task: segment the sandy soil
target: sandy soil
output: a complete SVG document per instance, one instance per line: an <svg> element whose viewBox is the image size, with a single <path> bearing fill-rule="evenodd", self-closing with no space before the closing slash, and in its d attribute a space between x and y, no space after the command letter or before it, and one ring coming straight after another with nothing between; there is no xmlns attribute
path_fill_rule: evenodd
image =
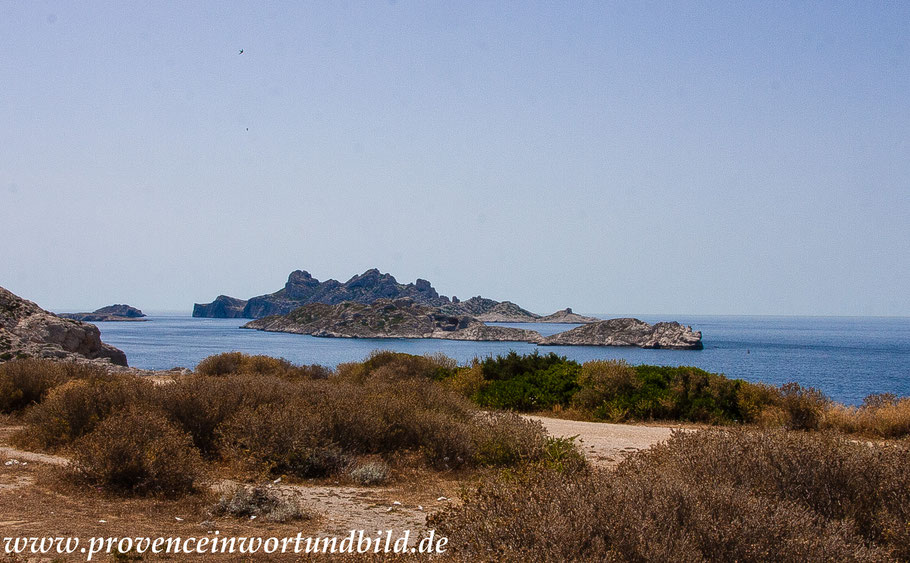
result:
<svg viewBox="0 0 910 563"><path fill-rule="evenodd" d="M576 441L590 461L597 465L609 467L614 466L631 453L645 449L655 444L666 440L677 427L661 426L628 425L578 421L535 416L528 417L542 422L549 434L558 437L568 437L577 436Z"/></svg>

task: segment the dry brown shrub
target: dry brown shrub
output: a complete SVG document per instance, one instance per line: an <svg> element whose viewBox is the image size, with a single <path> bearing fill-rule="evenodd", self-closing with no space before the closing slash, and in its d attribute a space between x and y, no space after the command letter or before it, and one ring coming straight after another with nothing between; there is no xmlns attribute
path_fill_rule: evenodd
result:
<svg viewBox="0 0 910 563"><path fill-rule="evenodd" d="M193 491L202 476L202 462L188 435L182 432L160 414L154 411L140 408L132 408L106 418L94 431L75 442L72 461L68 469L76 479L120 493L174 497Z"/></svg>
<svg viewBox="0 0 910 563"><path fill-rule="evenodd" d="M787 428L793 430L816 430L823 424L824 414L831 402L822 392L814 388L803 387L796 383L792 382L780 386L781 398L780 407L788 414Z"/></svg>
<svg viewBox="0 0 910 563"><path fill-rule="evenodd" d="M471 427L474 443L474 459L477 464L491 466L508 466L540 460L543 456L547 441L547 435L541 421L531 420L514 413L505 412L503 413L479 413L472 421Z"/></svg>
<svg viewBox="0 0 910 563"><path fill-rule="evenodd" d="M853 433L876 438L893 439L910 436L910 397L899 398L891 394L868 396L860 407L856 407L834 404L829 407L825 415L825 426L849 433Z"/></svg>
<svg viewBox="0 0 910 563"><path fill-rule="evenodd" d="M192 436L195 445L207 457L217 456L217 432L221 424L242 408L283 401L295 393L298 388L287 380L265 376L242 376L220 377L194 375L157 388L156 403L164 413Z"/></svg>
<svg viewBox="0 0 910 563"><path fill-rule="evenodd" d="M43 401L52 388L72 379L85 379L99 376L107 373L103 367L87 363L38 359L20 359L0 364L0 412L7 413L19 411L33 404Z"/></svg>
<svg viewBox="0 0 910 563"><path fill-rule="evenodd" d="M603 560L634 561L772 560L793 561L871 561L906 560L910 555L910 476L907 471L910 452L906 447L871 447L828 434L738 429L675 434L668 443L630 457L613 473L601 470L558 473L540 469L516 476L512 473L485 483L460 504L432 517L429 524L448 537L459 559L572 561Z"/></svg>
<svg viewBox="0 0 910 563"><path fill-rule="evenodd" d="M282 358L278 358L262 355L250 355L239 352L228 352L207 357L196 366L196 374L211 376L242 375L280 377L294 379L326 379L331 373L330 369L317 365L311 365L297 366Z"/></svg>
<svg viewBox="0 0 910 563"><path fill-rule="evenodd" d="M573 406L583 409L595 409L611 398L617 395L629 394L640 388L642 384L634 368L623 360L595 360L583 363L578 379L579 390L575 394L572 399Z"/></svg>
<svg viewBox="0 0 910 563"><path fill-rule="evenodd" d="M90 432L112 413L130 406L151 404L155 388L150 382L133 376L103 373L84 379L74 379L54 388L43 402L33 408L24 416L29 428L17 436L17 442L53 450L68 444Z"/></svg>
<svg viewBox="0 0 910 563"><path fill-rule="evenodd" d="M270 476L291 475L304 478L326 476L342 468L347 461L342 449L333 443L317 414L302 403L290 402L263 404L256 407L247 407L238 411L219 428L220 448L226 457L250 470Z"/></svg>
<svg viewBox="0 0 910 563"><path fill-rule="evenodd" d="M485 386L486 382L483 376L483 371L480 363L476 363L470 367L465 367L457 369L454 376L444 381L446 385L464 397L471 399L475 398L480 391Z"/></svg>
<svg viewBox="0 0 910 563"><path fill-rule="evenodd" d="M308 519L312 517L300 506L299 500L292 495L266 485L260 485L251 487L235 484L222 486L219 500L210 510L211 515L216 517L225 515L242 518L259 517L266 521L273 522L282 522Z"/></svg>

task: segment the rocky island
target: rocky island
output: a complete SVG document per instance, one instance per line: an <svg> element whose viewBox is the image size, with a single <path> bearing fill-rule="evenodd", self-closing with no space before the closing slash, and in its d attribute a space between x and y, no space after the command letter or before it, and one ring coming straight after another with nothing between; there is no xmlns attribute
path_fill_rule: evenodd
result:
<svg viewBox="0 0 910 563"><path fill-rule="evenodd" d="M20 297L0 286L0 361L29 357L80 360L99 360L122 366L127 366L127 360L124 352L101 341L99 328L91 324L59 317Z"/></svg>
<svg viewBox="0 0 910 563"><path fill-rule="evenodd" d="M479 341L506 341L525 342L544 345L634 346L645 348L702 349L701 334L675 322L651 325L637 319L623 318L586 324L546 338L531 330L488 325L477 317L453 314L445 308L432 307L407 298L379 299L369 304L345 302L335 305L316 303L303 306L285 315L274 315L248 322L243 328L310 335L320 337L363 338L430 338Z"/></svg>
<svg viewBox="0 0 910 563"><path fill-rule="evenodd" d="M314 303L302 306L285 315L271 315L245 324L243 328L277 332L285 332L324 337L357 338L429 338L486 341L514 341L537 342L543 338L535 331L504 327L489 326L472 316L450 314L440 309L418 302L411 298L392 299L378 299L368 304L348 301L333 305Z"/></svg>
<svg viewBox="0 0 910 563"><path fill-rule="evenodd" d="M544 345L628 346L646 348L679 349L692 350L703 349L701 331L692 331L691 327L681 325L677 322L660 322L653 325L635 318L618 318L586 324L545 338L539 344Z"/></svg>
<svg viewBox="0 0 910 563"><path fill-rule="evenodd" d="M142 311L134 307L123 304L115 304L98 309L90 313L63 313L58 315L58 317L86 322L102 322L145 321L146 316Z"/></svg>
<svg viewBox="0 0 910 563"><path fill-rule="evenodd" d="M194 304L193 316L213 318L242 318L257 319L272 315L284 315L304 305L315 303L334 305L346 302L369 304L379 299L391 299L408 298L419 304L438 308L446 314L456 316L468 315L485 322L502 322L517 323L536 322L579 323L594 322L598 319L576 315L568 309L546 316L535 314L509 301L498 301L478 296L462 301L439 294L427 280L418 279L413 283L401 284L390 274L381 272L377 269L371 269L343 283L333 279L319 281L304 270L296 270L290 274L284 287L278 291L244 300L220 294L213 302Z"/></svg>

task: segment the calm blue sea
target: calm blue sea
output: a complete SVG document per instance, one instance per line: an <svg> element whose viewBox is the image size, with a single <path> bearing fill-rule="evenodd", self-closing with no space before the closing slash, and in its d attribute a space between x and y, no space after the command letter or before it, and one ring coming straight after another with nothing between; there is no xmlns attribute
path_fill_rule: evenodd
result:
<svg viewBox="0 0 910 563"><path fill-rule="evenodd" d="M193 367L203 358L220 352L234 351L283 357L293 362L334 366L342 362L363 360L372 350L387 349L416 354L440 352L465 363L473 358L507 353L511 350L527 354L538 348L542 353L554 352L579 361L595 359L623 359L633 364L690 365L736 378L778 385L791 381L818 388L837 401L854 404L870 393L892 392L901 395L910 395L910 318L701 316L673 318L703 332L704 351L645 350L633 348L589 347L539 347L524 343L474 342L414 339L335 339L240 329L244 319L203 319L186 316L151 316L148 322L99 323L103 340L125 351L131 366L147 369L165 369L177 366ZM546 336L577 325L528 324L507 325L537 330ZM655 322L667 319L646 317L641 320Z"/></svg>

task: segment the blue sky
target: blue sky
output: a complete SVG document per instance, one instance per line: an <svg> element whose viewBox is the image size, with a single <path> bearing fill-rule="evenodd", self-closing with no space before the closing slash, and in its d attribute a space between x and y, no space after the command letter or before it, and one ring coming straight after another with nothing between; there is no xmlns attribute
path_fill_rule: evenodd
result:
<svg viewBox="0 0 910 563"><path fill-rule="evenodd" d="M910 315L910 4L905 2L427 3L0 2L0 285L53 310L90 309L121 301L149 310L186 310L221 293L247 297L279 289L293 268L342 280L373 266L406 281L427 277L442 294L510 299L543 314L567 306L589 313Z"/></svg>

